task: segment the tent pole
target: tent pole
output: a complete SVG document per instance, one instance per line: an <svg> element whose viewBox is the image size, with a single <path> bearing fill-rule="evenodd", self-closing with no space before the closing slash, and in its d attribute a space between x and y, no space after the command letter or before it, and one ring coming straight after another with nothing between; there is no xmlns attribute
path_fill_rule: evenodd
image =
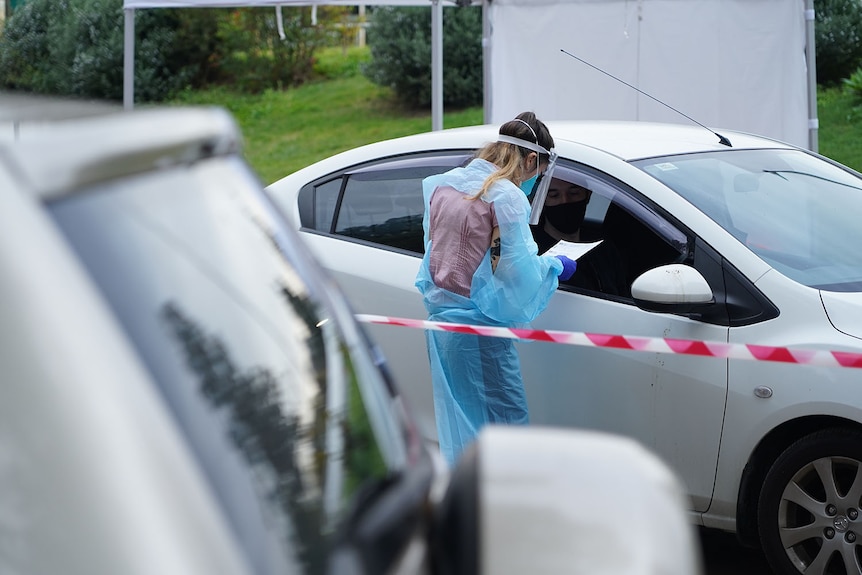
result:
<svg viewBox="0 0 862 575"><path fill-rule="evenodd" d="M818 152L818 131L819 125L817 105L816 55L815 46L815 19L814 0L806 0L805 21L806 19L806 59L808 78L808 105L809 149L814 152Z"/></svg>
<svg viewBox="0 0 862 575"><path fill-rule="evenodd" d="M124 11L124 56L123 75L124 79L123 84L123 108L130 111L134 106L134 68L135 26L135 8L126 8Z"/></svg>
<svg viewBox="0 0 862 575"><path fill-rule="evenodd" d="M432 63L432 130L437 131L443 129L442 111L443 107L442 89L443 71L442 28L442 4L441 0L432 0Z"/></svg>
<svg viewBox="0 0 862 575"><path fill-rule="evenodd" d="M491 102L492 88L492 83L490 66L491 60L491 43L490 0L482 0L482 48L483 70L483 121L487 124L491 123L492 101Z"/></svg>

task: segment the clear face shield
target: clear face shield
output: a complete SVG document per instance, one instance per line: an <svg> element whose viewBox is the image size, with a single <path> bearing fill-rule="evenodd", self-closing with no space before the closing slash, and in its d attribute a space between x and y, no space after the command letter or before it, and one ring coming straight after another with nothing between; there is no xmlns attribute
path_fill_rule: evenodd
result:
<svg viewBox="0 0 862 575"><path fill-rule="evenodd" d="M497 140L503 142L510 143L535 152L538 154L544 154L550 156L545 171L538 175L537 181L531 194L532 198L532 205L529 224L534 225L538 224L539 218L549 189L557 159L557 153L553 150L548 150L541 146L535 143L505 135L499 135Z"/></svg>
<svg viewBox="0 0 862 575"><path fill-rule="evenodd" d="M537 225L548 193L557 159L557 153L552 149L549 154L549 160L545 171L540 175L532 195L532 202L529 225Z"/></svg>

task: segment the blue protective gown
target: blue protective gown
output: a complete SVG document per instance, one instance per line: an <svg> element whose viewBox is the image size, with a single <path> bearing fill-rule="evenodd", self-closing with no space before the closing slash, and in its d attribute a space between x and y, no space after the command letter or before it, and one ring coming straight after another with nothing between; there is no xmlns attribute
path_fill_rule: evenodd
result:
<svg viewBox="0 0 862 575"><path fill-rule="evenodd" d="M557 287L562 264L557 258L539 255L528 224L530 205L524 193L508 179L496 182L485 197L477 200L493 203L500 234L501 252L496 271L491 270L490 248L473 274L469 298L436 286L432 278L429 262L431 250L429 223L431 197L439 186L448 186L471 196L478 192L485 181L497 168L486 160L474 159L468 166L426 178L423 183L425 213L423 219L425 252L415 284L423 296L430 320L435 321L509 327L520 327L532 321L543 310ZM527 424L529 420L519 361L513 339L508 339L428 330L426 335L432 378L436 422L441 452L451 466L485 423Z"/></svg>

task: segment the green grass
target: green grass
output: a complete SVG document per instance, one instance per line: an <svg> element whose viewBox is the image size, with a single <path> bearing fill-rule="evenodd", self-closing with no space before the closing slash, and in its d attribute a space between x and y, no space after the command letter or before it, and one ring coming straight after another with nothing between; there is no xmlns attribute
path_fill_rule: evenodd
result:
<svg viewBox="0 0 862 575"><path fill-rule="evenodd" d="M819 121L818 138L818 152L824 155L853 168L858 171L862 171L862 126L862 105L850 92L840 87L818 90L818 117Z"/></svg>
<svg viewBox="0 0 862 575"><path fill-rule="evenodd" d="M219 105L228 109L237 119L245 139L245 157L264 183L268 184L307 165L336 153L368 143L432 130L431 110L416 111L406 110L399 106L389 89L374 85L358 72L360 59L348 49L347 65L341 66L334 62L343 51L339 48L324 52L315 68L325 78L285 91L270 91L257 95L236 94L224 89L184 93L173 103L201 105ZM479 124L484 120L481 106L464 110L444 111L443 128Z"/></svg>
<svg viewBox="0 0 862 575"><path fill-rule="evenodd" d="M368 143L432 130L431 110L406 110L397 104L390 89L374 85L361 74L360 67L368 58L368 49L350 48L332 48L320 52L314 69L320 79L286 91L270 91L256 95L238 94L225 89L184 93L174 101L179 104L218 105L226 107L236 118L245 137L245 157L264 183L268 184L309 164L339 152ZM862 172L862 109L849 93L841 88L820 89L818 96L819 136L819 152ZM443 127L447 128L483 123L481 106L464 110L444 110Z"/></svg>

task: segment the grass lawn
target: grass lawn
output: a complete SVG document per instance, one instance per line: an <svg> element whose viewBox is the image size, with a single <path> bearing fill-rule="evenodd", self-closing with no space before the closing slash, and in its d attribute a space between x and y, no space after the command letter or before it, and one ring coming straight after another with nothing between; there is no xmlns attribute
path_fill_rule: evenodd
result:
<svg viewBox="0 0 862 575"><path fill-rule="evenodd" d="M367 50L350 49L345 56L340 48L323 52L317 65L327 79L313 82L285 91L270 91L257 95L236 94L222 89L182 94L175 102L186 104L210 104L223 106L232 112L239 123L245 138L245 156L266 185L309 164L339 152L371 142L432 130L431 110L413 111L403 109L394 99L391 90L373 84L359 72L359 66L367 57ZM482 106L464 110L444 111L443 126L447 128L483 123ZM347 62L341 65L334 63L340 60Z"/></svg>
<svg viewBox="0 0 862 575"><path fill-rule="evenodd" d="M818 149L819 153L853 168L858 171L862 171L862 103L855 99L852 95L841 88L818 89L818 116L819 122L818 137Z"/></svg>
<svg viewBox="0 0 862 575"><path fill-rule="evenodd" d="M256 95L236 94L224 89L184 93L174 103L220 105L233 112L245 136L245 157L266 185L300 168L341 151L371 142L432 130L431 110L406 110L398 105L389 89L374 85L359 72L361 64L369 59L367 49L351 48L345 52L338 48L323 51L319 55L316 70L324 79L283 91L270 91ZM819 152L862 172L862 109L841 87L818 91ZM463 110L444 110L443 127L448 128L483 123L482 106Z"/></svg>

